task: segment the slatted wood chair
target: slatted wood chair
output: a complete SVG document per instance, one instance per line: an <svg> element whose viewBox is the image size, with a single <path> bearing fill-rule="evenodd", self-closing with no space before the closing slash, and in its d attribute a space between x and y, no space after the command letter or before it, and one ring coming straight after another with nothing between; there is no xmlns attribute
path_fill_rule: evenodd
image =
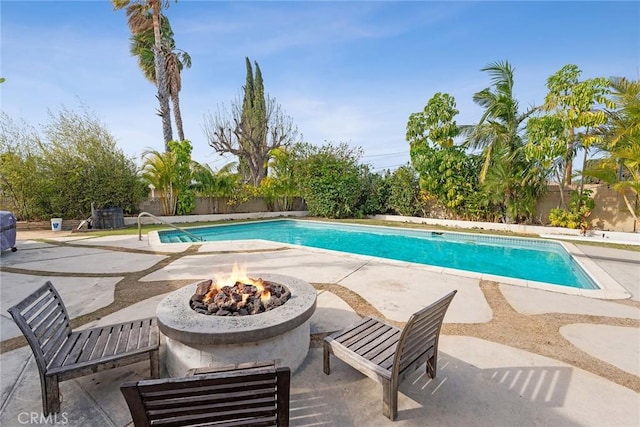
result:
<svg viewBox="0 0 640 427"><path fill-rule="evenodd" d="M159 333L156 318L143 319L91 329L72 331L67 310L59 294L51 282L47 281L44 285L19 303L8 310L15 322L26 338L33 352L40 375L44 416L60 412L60 402L59 383L71 379L109 369L150 359L151 376L155 378L159 377Z"/></svg>
<svg viewBox="0 0 640 427"><path fill-rule="evenodd" d="M330 353L342 360L372 379L383 385L383 414L393 421L397 416L397 395L400 382L426 362L426 372L433 379L436 375L439 334L444 317L450 303L457 291L455 290L430 305L413 314L403 329L398 328L375 318L368 317L348 327L325 338L323 342L323 369L325 374L330 374Z"/></svg>
<svg viewBox="0 0 640 427"><path fill-rule="evenodd" d="M129 407L135 427L157 426L190 426L213 425L236 426L289 426L290 372L289 367L277 367L273 363L262 365L248 365L222 368L218 371L210 368L192 371L186 377L155 380L145 380L125 383L120 387Z"/></svg>

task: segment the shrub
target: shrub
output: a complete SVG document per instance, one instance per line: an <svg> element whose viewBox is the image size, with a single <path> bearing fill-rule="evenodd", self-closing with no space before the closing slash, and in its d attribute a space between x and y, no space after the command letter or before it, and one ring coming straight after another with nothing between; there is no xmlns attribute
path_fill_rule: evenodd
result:
<svg viewBox="0 0 640 427"><path fill-rule="evenodd" d="M389 186L388 177L378 173L374 173L370 171L368 166L361 166L361 185L362 189L360 198L357 204L358 215L362 216L386 213L389 194Z"/></svg>
<svg viewBox="0 0 640 427"><path fill-rule="evenodd" d="M92 203L96 208L121 207L127 213L137 212L139 203L144 193L138 175L138 168L134 161L126 156L115 146L115 139L101 122L88 112L78 113L63 108L58 114L50 113L50 122L43 128L45 138L41 140L34 132L16 132L3 124L11 122L6 115L2 117L3 126L0 134L3 177L9 180L2 186L15 192L12 198L18 205L19 219L34 219L50 217L60 217L72 219L84 219L90 215Z"/></svg>
<svg viewBox="0 0 640 427"><path fill-rule="evenodd" d="M414 216L420 209L420 204L418 200L420 194L419 181L417 174L411 166L406 165L395 170L388 178L389 186L389 196L387 204L389 209L400 215L409 216Z"/></svg>
<svg viewBox="0 0 640 427"><path fill-rule="evenodd" d="M320 216L330 218L338 218L353 217L358 213L357 204L360 199L362 190L361 170L358 161L361 150L348 147L345 143L337 146L329 144L319 148L305 143L295 147L299 161L299 182L310 215Z"/></svg>
<svg viewBox="0 0 640 427"><path fill-rule="evenodd" d="M576 229L580 228L586 230L589 226L589 222L587 218L590 216L592 210L595 206L595 203L591 197L592 190L585 190L581 193L576 191L572 191L569 205L569 209L555 208L550 211L549 218L550 225L555 226Z"/></svg>

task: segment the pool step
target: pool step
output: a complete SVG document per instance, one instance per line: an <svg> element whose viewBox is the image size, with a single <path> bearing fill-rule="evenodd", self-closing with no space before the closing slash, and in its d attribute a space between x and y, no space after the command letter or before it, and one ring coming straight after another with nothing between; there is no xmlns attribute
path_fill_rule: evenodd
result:
<svg viewBox="0 0 640 427"><path fill-rule="evenodd" d="M193 239L186 235L171 235L173 236L168 236L168 240L167 243L193 243L194 241Z"/></svg>

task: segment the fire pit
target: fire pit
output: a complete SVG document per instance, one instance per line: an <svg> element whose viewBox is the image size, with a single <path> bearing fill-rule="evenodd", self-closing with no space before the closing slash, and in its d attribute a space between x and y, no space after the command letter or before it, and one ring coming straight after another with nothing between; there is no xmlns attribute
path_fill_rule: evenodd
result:
<svg viewBox="0 0 640 427"><path fill-rule="evenodd" d="M239 282L247 289L249 296L244 297L245 304L237 304L243 300L241 295L235 297L231 289L224 289L228 284L202 282L190 285L173 292L163 299L158 306L157 313L159 327L166 340L166 364L168 372L172 377L183 376L189 369L208 366L216 367L237 363L276 359L293 370L297 369L307 355L310 339L310 318L315 311L317 292L309 283L292 277L274 274L253 273L247 276L261 279L274 294L278 293L277 301L269 294L266 305L256 305L256 293L244 279ZM208 309L221 291L226 297L217 297L219 302L226 300L217 308ZM209 292L212 299L205 303L205 297ZM251 297L253 301L249 309L247 302ZM229 312L218 314L221 309Z"/></svg>
<svg viewBox="0 0 640 427"><path fill-rule="evenodd" d="M252 315L271 310L285 303L291 297L291 293L284 285L265 281L261 278L255 279L244 277L230 279L228 283L209 280L203 281L197 284L195 293L191 298L190 306L195 311L202 314L222 316L233 315Z"/></svg>

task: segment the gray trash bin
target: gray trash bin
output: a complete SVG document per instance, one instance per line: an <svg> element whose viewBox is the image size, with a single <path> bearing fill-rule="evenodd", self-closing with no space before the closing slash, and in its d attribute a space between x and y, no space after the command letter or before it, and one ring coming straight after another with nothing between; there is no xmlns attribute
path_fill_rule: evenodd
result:
<svg viewBox="0 0 640 427"><path fill-rule="evenodd" d="M96 229L116 229L124 227L124 218L123 209L119 207L110 208L98 209L94 210L92 217L92 227Z"/></svg>
<svg viewBox="0 0 640 427"><path fill-rule="evenodd" d="M0 252L10 248L14 252L18 250L15 245L16 239L16 218L11 212L7 211L0 211Z"/></svg>

